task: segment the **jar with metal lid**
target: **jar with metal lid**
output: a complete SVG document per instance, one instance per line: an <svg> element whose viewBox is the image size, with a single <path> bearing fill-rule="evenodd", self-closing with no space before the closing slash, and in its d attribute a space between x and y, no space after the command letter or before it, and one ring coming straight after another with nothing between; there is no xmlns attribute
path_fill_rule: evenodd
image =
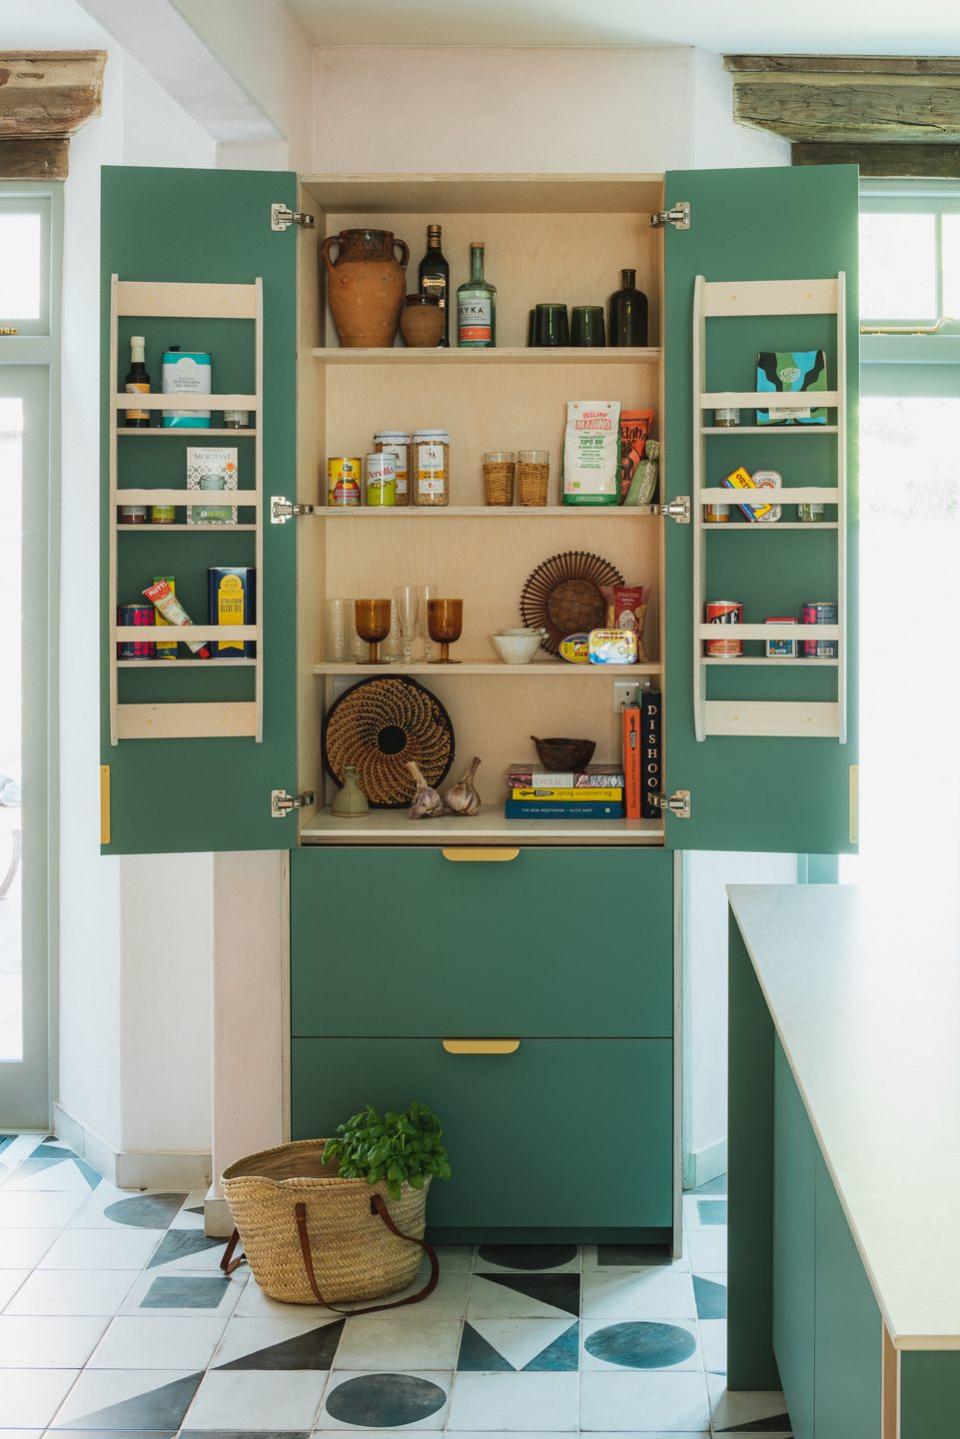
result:
<svg viewBox="0 0 960 1439"><path fill-rule="evenodd" d="M412 435L406 431L385 429L374 433L374 452L390 455L394 460L396 473L395 505L405 507L411 505L411 497L408 479L409 471L409 448Z"/></svg>
<svg viewBox="0 0 960 1439"><path fill-rule="evenodd" d="M443 507L449 505L449 458L450 436L448 431L437 429L423 429L413 433L411 445L410 474L414 487L414 502L416 506Z"/></svg>

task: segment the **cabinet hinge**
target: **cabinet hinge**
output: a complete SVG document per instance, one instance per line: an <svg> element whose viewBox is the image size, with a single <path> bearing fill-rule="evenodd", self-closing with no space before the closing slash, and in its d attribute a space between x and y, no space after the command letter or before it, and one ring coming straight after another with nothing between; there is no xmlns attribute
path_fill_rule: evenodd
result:
<svg viewBox="0 0 960 1439"><path fill-rule="evenodd" d="M271 203L271 230L281 232L285 231L292 225L297 225L307 229L315 228L316 222L316 217L310 213L294 211L281 202Z"/></svg>
<svg viewBox="0 0 960 1439"><path fill-rule="evenodd" d="M668 209L652 213L650 217L650 225L654 228L663 228L669 223L676 229L686 231L691 228L691 207L690 202L682 201Z"/></svg>
<svg viewBox="0 0 960 1439"><path fill-rule="evenodd" d="M657 511L661 516L671 518L681 524L689 524L691 520L691 496L678 496L673 500L657 507Z"/></svg>
<svg viewBox="0 0 960 1439"><path fill-rule="evenodd" d="M663 812L667 812L679 819L691 819L691 790L678 790L668 796L653 796L653 803Z"/></svg>
<svg viewBox="0 0 960 1439"><path fill-rule="evenodd" d="M271 818L282 819L291 812L312 805L315 801L315 793L309 791L292 797L285 789L276 789L271 791Z"/></svg>
<svg viewBox="0 0 960 1439"><path fill-rule="evenodd" d="M271 498L270 513L271 524L283 524L294 518L313 514L316 507L309 504L301 504L293 503L284 496L275 496Z"/></svg>

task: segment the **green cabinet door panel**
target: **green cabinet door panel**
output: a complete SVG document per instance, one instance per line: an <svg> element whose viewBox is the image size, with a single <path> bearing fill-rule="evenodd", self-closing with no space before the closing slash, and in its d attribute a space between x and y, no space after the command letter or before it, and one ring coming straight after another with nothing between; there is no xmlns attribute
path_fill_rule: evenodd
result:
<svg viewBox="0 0 960 1439"><path fill-rule="evenodd" d="M690 230L665 229L665 497L692 494L692 325L695 276L712 281L833 277L842 270L847 280L848 488L848 740L712 736L696 741L693 716L692 527L666 519L667 674L665 769L666 791L691 790L692 818L666 817L668 846L835 854L849 849L849 767L857 762L855 441L858 349L857 289L858 175L853 165L668 173L666 201L691 203ZM733 599L746 605L746 621L761 624L768 615L799 615L804 600L836 600L837 531L737 534L705 535L708 599ZM837 373L835 316L806 316L716 318L707 321L707 390L755 391L757 351L825 348L831 389ZM771 434L707 437L706 483L716 487L734 467L777 469L786 485L836 485L836 437L827 435L786 436ZM738 670L720 666L707 671L708 699L834 701L836 670L753 666Z"/></svg>
<svg viewBox="0 0 960 1439"><path fill-rule="evenodd" d="M816 1158L815 1385L815 1439L876 1439L881 1431L882 1321L874 1296L824 1161L818 1151Z"/></svg>
<svg viewBox="0 0 960 1439"><path fill-rule="evenodd" d="M814 1317L815 1251L815 1171L818 1146L779 1040L774 1041L774 1128L773 1289L773 1344L795 1439L814 1439Z"/></svg>
<svg viewBox="0 0 960 1439"><path fill-rule="evenodd" d="M900 1353L900 1418L899 1439L946 1439L960 1433L960 1351L905 1351Z"/></svg>
<svg viewBox="0 0 960 1439"><path fill-rule="evenodd" d="M270 790L296 791L296 598L295 525L265 526L262 570L264 689L263 743L246 738L110 741L108 687L108 398L121 384L129 362L129 335L144 334L152 386L161 389L161 350L175 344L211 352L215 393L254 391L253 325L250 321L121 317L118 377L109 373L110 276L125 280L238 283L264 282L264 509L272 493L292 495L296 470L296 228L281 233L270 230L271 202L296 207L296 177L290 173L108 167L102 171L101 289L102 457L102 527L101 763L110 766L111 840L104 852L116 853L287 848L296 842L295 821L270 819ZM173 575L186 609L199 624L207 621L207 567L255 564L254 534L207 532L119 536L118 601L131 604L155 575ZM119 671L120 703L253 700L254 670L158 661L154 670ZM203 430L188 430L175 437L118 439L118 484L122 486L184 488L186 445L237 445L241 488L253 482L253 439L204 438Z"/></svg>
<svg viewBox="0 0 960 1439"><path fill-rule="evenodd" d="M438 848L304 848L291 855L291 1026L293 1035L476 1036L671 1036L673 1029L673 856L663 851L632 852L625 849L522 849L511 862L450 862Z"/></svg>
<svg viewBox="0 0 960 1439"><path fill-rule="evenodd" d="M292 1045L292 1137L330 1136L336 1124L369 1102L382 1109L404 1107L414 1098L432 1105L441 1119L453 1170L453 1180L432 1186L427 1219L432 1228L604 1230L611 1228L667 1228L672 1222L672 1043L668 1040L523 1039L517 1052L507 1055L450 1055L438 1039L294 1039Z"/></svg>

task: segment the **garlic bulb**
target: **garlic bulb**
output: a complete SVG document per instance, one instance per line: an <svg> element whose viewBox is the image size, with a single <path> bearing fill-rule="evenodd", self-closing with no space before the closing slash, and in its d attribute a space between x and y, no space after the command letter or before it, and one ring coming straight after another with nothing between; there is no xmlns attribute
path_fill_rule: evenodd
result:
<svg viewBox="0 0 960 1439"><path fill-rule="evenodd" d="M450 810L456 814L468 816L475 815L481 807L481 798L474 782L475 773L481 761L475 756L469 769L460 780L443 792L443 801Z"/></svg>
<svg viewBox="0 0 960 1439"><path fill-rule="evenodd" d="M407 814L411 820L427 819L443 813L444 803L437 791L429 786L416 763L408 760L407 767L416 781L416 791Z"/></svg>

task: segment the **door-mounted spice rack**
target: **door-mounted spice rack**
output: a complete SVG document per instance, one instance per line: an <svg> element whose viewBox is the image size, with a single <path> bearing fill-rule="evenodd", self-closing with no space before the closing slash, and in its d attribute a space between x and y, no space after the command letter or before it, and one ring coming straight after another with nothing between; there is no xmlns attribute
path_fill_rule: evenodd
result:
<svg viewBox="0 0 960 1439"><path fill-rule="evenodd" d="M253 326L254 394L110 394L108 424L109 546L109 599L108 636L110 741L145 739L245 737L261 742L263 722L263 532L262 528L263 418L263 303L261 278L249 284L222 284L126 281L111 277L109 364L112 385L119 381L119 322L122 317L251 321ZM156 631L159 643L208 643L228 639L256 643L256 657L199 661L119 660L118 643L145 640L145 628L118 624L119 539L120 535L186 533L208 536L245 532L254 534L255 624L230 626L228 631L214 624L193 624ZM159 505L183 507L198 503L198 491L185 488L142 488L119 485L119 440L131 438L187 437L198 443L216 437L253 438L253 487L227 492L230 504L248 515L248 522L220 526L175 524L130 526L119 523L120 505ZM208 673L221 667L248 668L254 671L253 700L120 703L119 671L149 669L156 674ZM153 412L174 409L211 411L244 410L254 419L246 428L124 427L118 423L118 412L133 409Z"/></svg>
<svg viewBox="0 0 960 1439"><path fill-rule="evenodd" d="M830 279L709 283L703 276L696 277L693 312L693 695L696 740L716 735L834 738L845 743L847 719L846 566L846 334L845 276L842 272ZM705 641L718 639L718 627L704 622L707 593L707 535L746 533L772 535L786 531L812 533L835 531L837 624L742 624L725 633L742 641L793 640L797 657L744 655L720 657L705 655ZM707 391L707 321L714 318L796 316L801 315L836 316L836 389L804 392ZM740 491L707 485L707 438L760 433L767 437L834 436L836 484L829 486L777 487ZM833 701L707 699L707 672L711 667L835 668L837 698ZM757 496L765 504L816 504L836 507L836 520L809 523L755 522L727 526L704 521L704 506L726 504ZM781 410L817 407L836 414L830 424L777 424L722 427L704 423L708 412L724 409L768 409L772 402ZM836 658L800 656L803 639L836 642Z"/></svg>

